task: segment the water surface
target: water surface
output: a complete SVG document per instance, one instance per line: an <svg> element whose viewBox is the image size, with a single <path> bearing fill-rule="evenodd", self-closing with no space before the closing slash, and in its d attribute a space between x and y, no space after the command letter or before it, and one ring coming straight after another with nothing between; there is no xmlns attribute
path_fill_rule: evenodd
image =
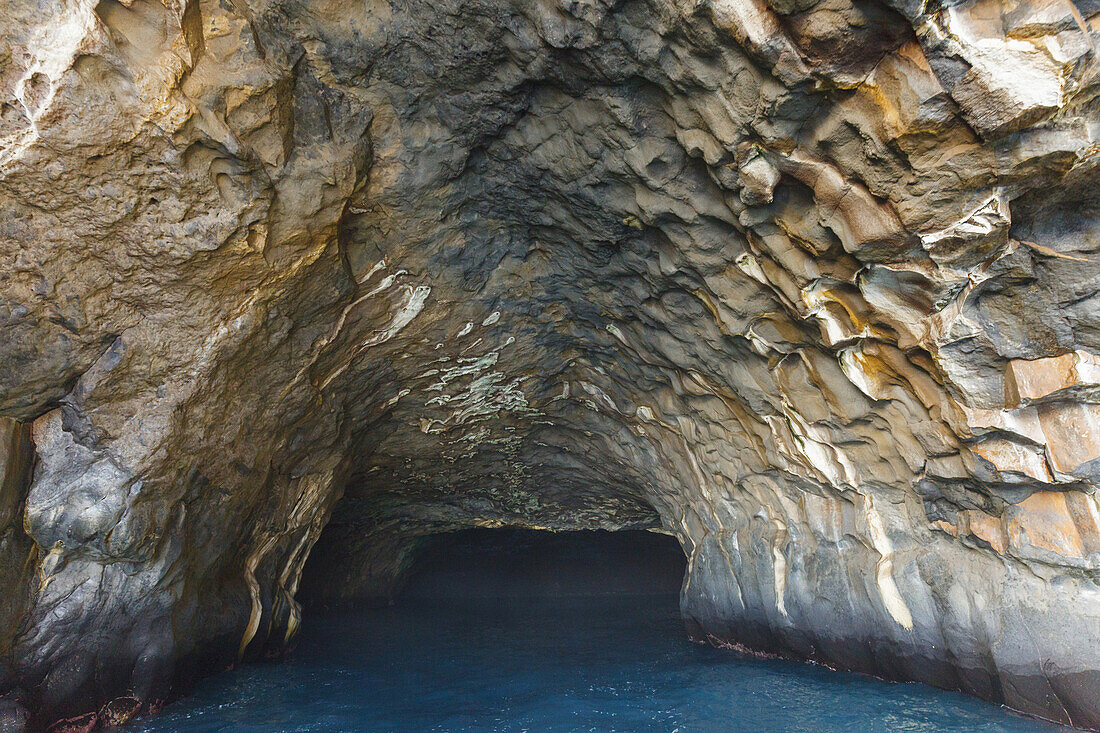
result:
<svg viewBox="0 0 1100 733"><path fill-rule="evenodd" d="M413 598L394 608L307 616L298 649L284 662L250 665L205 681L191 695L134 729L144 731L673 731L830 732L1063 731L972 698L915 684L889 684L869 678L796 663L754 660L686 640L674 593L657 595L609 596Z"/></svg>

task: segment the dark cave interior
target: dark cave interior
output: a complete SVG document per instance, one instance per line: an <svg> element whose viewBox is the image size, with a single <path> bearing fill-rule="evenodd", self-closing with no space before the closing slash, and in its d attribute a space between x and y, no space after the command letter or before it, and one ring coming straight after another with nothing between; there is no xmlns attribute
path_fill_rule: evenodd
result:
<svg viewBox="0 0 1100 733"><path fill-rule="evenodd" d="M388 597L343 599L344 605L394 603L431 600L448 601L477 598L528 598L571 596L678 594L687 564L679 543L671 536L650 531L626 530L613 532L598 530L556 532L513 528L476 528L424 537ZM319 554L305 569L301 596L306 608L323 606L331 597L309 579L316 565L331 562L331 558Z"/></svg>

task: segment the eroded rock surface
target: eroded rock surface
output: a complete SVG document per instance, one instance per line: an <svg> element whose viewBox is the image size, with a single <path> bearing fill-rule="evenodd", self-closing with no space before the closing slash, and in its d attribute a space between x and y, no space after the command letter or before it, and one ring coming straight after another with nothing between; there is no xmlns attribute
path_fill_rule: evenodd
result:
<svg viewBox="0 0 1100 733"><path fill-rule="evenodd" d="M1100 256L1098 71L1100 5L1092 0L465 0L233 0L10 0L0 12L0 408L0 649L8 718L81 730L148 710L197 675L286 648L301 618L296 595L306 557L320 536L316 594L332 598L385 595L421 536L468 526L655 528L677 536L690 560L681 603L694 634L722 643L964 690L1049 719L1100 729Z"/></svg>

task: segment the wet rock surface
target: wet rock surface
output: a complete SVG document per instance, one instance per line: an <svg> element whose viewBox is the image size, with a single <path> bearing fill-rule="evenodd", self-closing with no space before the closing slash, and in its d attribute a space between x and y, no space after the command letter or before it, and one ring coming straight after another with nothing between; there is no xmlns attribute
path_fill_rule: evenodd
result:
<svg viewBox="0 0 1100 733"><path fill-rule="evenodd" d="M385 597L422 537L469 526L661 530L677 537L689 558L681 605L693 633L718 642L967 691L1052 720L1100 729L1100 369L1097 63L1100 6L1089 0L872 0L383 1L12 0L0 12L0 612L6 720L75 731L147 711L198 675L287 648L299 623L301 570L318 538L316 595L330 598Z"/></svg>

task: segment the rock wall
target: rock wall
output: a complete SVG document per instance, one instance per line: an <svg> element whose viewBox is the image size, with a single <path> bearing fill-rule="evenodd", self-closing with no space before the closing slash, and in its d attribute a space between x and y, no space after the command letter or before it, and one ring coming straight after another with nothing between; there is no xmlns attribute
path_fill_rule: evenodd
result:
<svg viewBox="0 0 1100 733"><path fill-rule="evenodd" d="M349 597L383 594L418 536L469 526L659 528L678 537L690 559L681 604L693 633L721 643L960 689L1057 721L1100 729L1100 239L1097 46L1100 6L1093 0L367 0L12 0L0 9L0 557L4 712L35 727L111 724L153 707L198 675L287 647L301 618L296 595L304 562L331 517L320 596Z"/></svg>

